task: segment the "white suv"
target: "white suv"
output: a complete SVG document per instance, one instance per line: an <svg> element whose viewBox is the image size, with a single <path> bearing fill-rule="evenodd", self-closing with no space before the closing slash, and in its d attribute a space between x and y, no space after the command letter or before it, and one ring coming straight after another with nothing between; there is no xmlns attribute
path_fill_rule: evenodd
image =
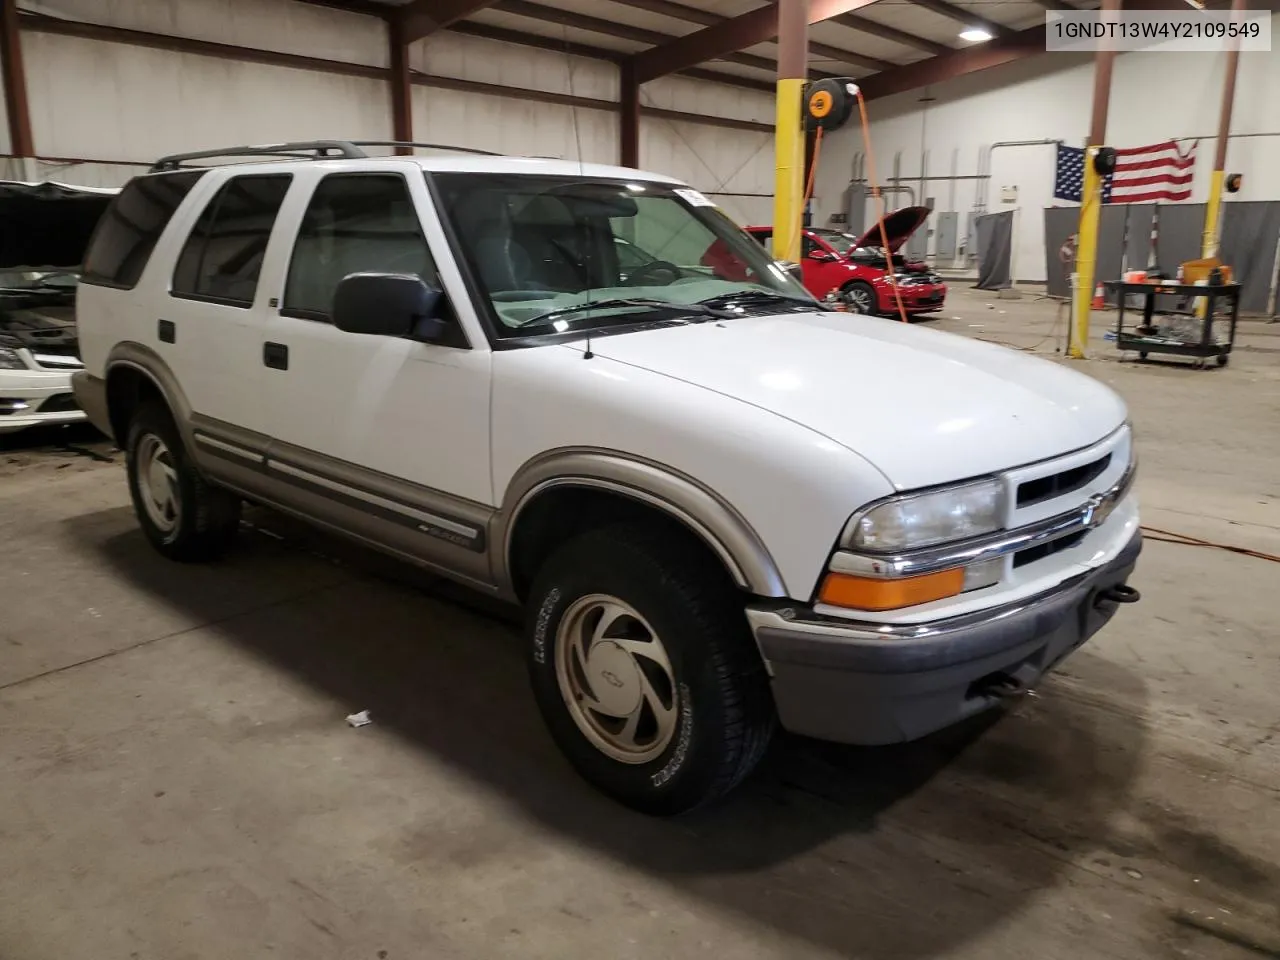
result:
<svg viewBox="0 0 1280 960"><path fill-rule="evenodd" d="M874 745L918 738L1024 691L1138 594L1125 584L1140 549L1132 438L1121 399L1093 379L1021 353L896 322L826 311L706 198L674 179L633 170L550 160L461 155L368 158L357 143L337 141L215 151L251 161L191 168L208 154L167 158L126 186L93 241L78 297L84 371L74 379L78 402L127 449L129 485L142 529L161 554L183 561L217 556L235 533L241 499L267 504L525 606L532 689L552 735L581 775L612 796L647 813L680 813L732 789L760 758L775 726L831 740Z"/></svg>

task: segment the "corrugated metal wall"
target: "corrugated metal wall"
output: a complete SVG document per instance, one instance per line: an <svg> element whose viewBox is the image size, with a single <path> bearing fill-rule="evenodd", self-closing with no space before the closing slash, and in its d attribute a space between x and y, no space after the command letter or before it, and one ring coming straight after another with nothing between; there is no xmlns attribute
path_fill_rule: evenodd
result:
<svg viewBox="0 0 1280 960"><path fill-rule="evenodd" d="M385 83L374 80L317 73L54 35L28 33L24 40L33 135L41 156L141 161L171 152L233 144L330 137L336 132L349 138L389 139L391 134Z"/></svg>
<svg viewBox="0 0 1280 960"><path fill-rule="evenodd" d="M392 126L388 87L383 81L25 30L23 40L34 138L40 156L104 161L145 161L168 152L232 144L315 138L391 139ZM385 23L375 19L291 0L24 0L24 10L65 19L384 68L389 57ZM499 94L415 83L412 104L415 138L505 152L617 163L619 117L617 111L539 102ZM641 124L641 166L684 179L719 200L729 214L744 222L767 218L774 173L770 135L648 116ZM613 64L446 32L412 45L410 67L424 74L601 101L617 101L618 73ZM670 76L643 86L645 106L769 123L774 105L769 94ZM39 164L40 176L96 185L117 185L134 172L133 167L98 164L70 167ZM8 127L0 123L0 147L8 151Z"/></svg>

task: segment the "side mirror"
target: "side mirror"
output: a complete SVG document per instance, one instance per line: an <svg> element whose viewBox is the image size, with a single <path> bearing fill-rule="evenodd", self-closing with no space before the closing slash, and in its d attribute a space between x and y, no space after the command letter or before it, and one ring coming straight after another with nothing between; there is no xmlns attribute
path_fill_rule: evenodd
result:
<svg viewBox="0 0 1280 960"><path fill-rule="evenodd" d="M447 321L440 315L445 295L415 275L372 273L355 273L340 281L335 291L331 313L333 323L337 328L350 333L409 338L425 342L438 342L446 331Z"/></svg>
<svg viewBox="0 0 1280 960"><path fill-rule="evenodd" d="M819 262L829 262L835 259L834 255L822 249L815 249L808 254L808 259Z"/></svg>

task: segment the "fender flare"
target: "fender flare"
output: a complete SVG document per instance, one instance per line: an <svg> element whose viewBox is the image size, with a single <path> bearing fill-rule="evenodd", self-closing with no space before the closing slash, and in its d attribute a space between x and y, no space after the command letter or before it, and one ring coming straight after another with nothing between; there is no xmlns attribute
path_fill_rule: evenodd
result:
<svg viewBox="0 0 1280 960"><path fill-rule="evenodd" d="M104 365L105 373L104 380L109 385L112 372L121 367L132 369L147 377L155 386L169 407L178 430L188 450L195 450L195 445L191 425L191 407L172 370L159 354L150 347L134 341L123 341L112 348ZM112 415L108 402L108 417ZM123 443L123 437L117 441Z"/></svg>
<svg viewBox="0 0 1280 960"><path fill-rule="evenodd" d="M657 508L690 529L715 552L739 587L761 597L785 598L787 593L783 577L761 538L742 515L721 496L697 480L665 466L615 450L576 447L555 449L532 459L518 470L507 486L502 507L492 522L490 542L497 546L493 558L496 581L510 587L512 538L522 511L540 494L552 488L574 487L606 490Z"/></svg>

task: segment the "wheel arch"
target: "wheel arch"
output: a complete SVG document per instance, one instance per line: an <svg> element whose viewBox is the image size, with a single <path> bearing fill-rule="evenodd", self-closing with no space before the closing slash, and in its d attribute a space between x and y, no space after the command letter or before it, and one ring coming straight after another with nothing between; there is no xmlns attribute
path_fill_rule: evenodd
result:
<svg viewBox="0 0 1280 960"><path fill-rule="evenodd" d="M758 596L782 598L787 595L783 577L760 537L741 514L708 487L672 469L615 451L576 449L554 451L525 464L508 486L503 507L495 517L491 530L495 581L519 597L527 583L526 537L532 534L526 520L536 516L540 504L547 504L549 497L581 496L585 499L611 498L633 512L657 514L695 536L715 557L738 588Z"/></svg>
<svg viewBox="0 0 1280 960"><path fill-rule="evenodd" d="M147 399L155 397L166 404L188 449L193 448L190 427L190 406L171 369L155 351L142 344L127 340L113 348L106 362L106 390L108 418L118 444L122 445L127 442L128 424L138 406Z"/></svg>

